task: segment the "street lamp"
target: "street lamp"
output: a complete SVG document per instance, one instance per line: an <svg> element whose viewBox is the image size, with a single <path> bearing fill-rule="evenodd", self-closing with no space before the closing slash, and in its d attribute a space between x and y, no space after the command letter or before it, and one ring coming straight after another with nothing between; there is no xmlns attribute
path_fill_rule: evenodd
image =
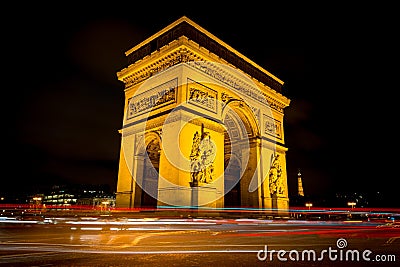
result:
<svg viewBox="0 0 400 267"><path fill-rule="evenodd" d="M42 197L36 196L32 198L33 201L33 205L36 210L40 205L42 200Z"/></svg>
<svg viewBox="0 0 400 267"><path fill-rule="evenodd" d="M308 210L310 210L310 208L314 205L312 203L308 202L304 204L306 205L304 206L308 207Z"/></svg>
<svg viewBox="0 0 400 267"><path fill-rule="evenodd" d="M110 203L109 201L102 201L101 204L100 208L101 206L101 210L107 210L107 208Z"/></svg>
<svg viewBox="0 0 400 267"><path fill-rule="evenodd" d="M356 204L356 202L350 201L352 202L348 202L347 205L350 206L351 206L352 210Z"/></svg>
<svg viewBox="0 0 400 267"><path fill-rule="evenodd" d="M32 198L34 205L38 205L41 204L42 198L43 197L34 197Z"/></svg>
<svg viewBox="0 0 400 267"><path fill-rule="evenodd" d="M353 210L355 205L356 205L356 202L352 201L350 201L346 204L351 207L352 211ZM349 217L351 218L352 217L352 213L349 213Z"/></svg>

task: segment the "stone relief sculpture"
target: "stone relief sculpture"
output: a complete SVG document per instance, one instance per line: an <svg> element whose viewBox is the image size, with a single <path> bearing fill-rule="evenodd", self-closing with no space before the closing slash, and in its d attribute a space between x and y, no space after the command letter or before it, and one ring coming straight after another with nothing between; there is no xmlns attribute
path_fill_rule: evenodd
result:
<svg viewBox="0 0 400 267"><path fill-rule="evenodd" d="M279 154L277 154L277 155L273 157L270 169L268 174L269 178L269 183L270 191L271 195L278 194L283 194L285 189L284 186L282 176L282 169L279 158Z"/></svg>
<svg viewBox="0 0 400 267"><path fill-rule="evenodd" d="M193 136L192 147L190 157L190 164L191 178L190 187L196 187L200 185L209 183L213 180L214 176L214 169L213 162L215 157L216 149L214 144L211 140L210 132L204 132L204 127L202 124L202 129L200 134L197 130Z"/></svg>
<svg viewBox="0 0 400 267"><path fill-rule="evenodd" d="M133 97L129 100L128 109L128 120L136 116L163 106L176 102L177 84L177 79L173 79L149 90L144 94L139 94Z"/></svg>

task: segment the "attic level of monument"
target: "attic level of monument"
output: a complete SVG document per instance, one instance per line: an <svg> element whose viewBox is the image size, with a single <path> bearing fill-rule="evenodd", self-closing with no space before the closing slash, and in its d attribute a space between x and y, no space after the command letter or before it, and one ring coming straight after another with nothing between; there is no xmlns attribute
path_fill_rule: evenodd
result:
<svg viewBox="0 0 400 267"><path fill-rule="evenodd" d="M281 94L282 90L283 82L273 75L216 37L186 17L184 16L134 47L125 53L128 60L128 64L133 64L145 57L149 55L182 36L186 37L190 40L196 43L222 59L240 69L255 79Z"/></svg>
<svg viewBox="0 0 400 267"><path fill-rule="evenodd" d="M283 109L290 103L290 100L277 91L272 89L266 85L257 81L257 87L255 84L256 80L252 79L247 81L238 78L225 68L221 68L221 64L225 65L224 61L221 62L220 58L214 54L209 52L190 40L186 36L182 36L167 45L163 46L160 50L156 51L117 73L118 79L124 82L125 86L125 90L129 90L137 85L153 76L174 66L181 63L188 63L193 67L205 73L209 76L261 103L267 105L278 112L283 113ZM232 97L224 93L221 96L221 102L229 101ZM243 72L249 79L251 77Z"/></svg>

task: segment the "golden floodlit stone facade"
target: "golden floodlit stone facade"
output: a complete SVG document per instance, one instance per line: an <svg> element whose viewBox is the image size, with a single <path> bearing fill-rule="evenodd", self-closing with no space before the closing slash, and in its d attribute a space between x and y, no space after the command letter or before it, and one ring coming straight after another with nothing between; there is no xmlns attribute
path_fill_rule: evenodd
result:
<svg viewBox="0 0 400 267"><path fill-rule="evenodd" d="M125 104L121 140L121 145L116 202L117 207L135 208L146 207L153 208L166 206L183 207L208 207L212 208L243 207L288 210L288 194L283 120L284 110L291 101L282 94L282 81L186 17L182 17L126 52L129 65L117 73L117 78L125 84Z"/></svg>

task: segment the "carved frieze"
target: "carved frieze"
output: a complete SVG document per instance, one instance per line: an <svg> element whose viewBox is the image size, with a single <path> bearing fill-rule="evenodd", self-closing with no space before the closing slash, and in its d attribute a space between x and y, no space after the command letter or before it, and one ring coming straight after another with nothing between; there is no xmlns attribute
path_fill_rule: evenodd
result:
<svg viewBox="0 0 400 267"><path fill-rule="evenodd" d="M279 139L282 139L282 123L278 120L277 120L272 117L263 114L264 129L264 133L272 136Z"/></svg>
<svg viewBox="0 0 400 267"><path fill-rule="evenodd" d="M202 84L188 78L187 83L187 99L188 103L192 104L213 112L217 114L217 91L214 90Z"/></svg>
<svg viewBox="0 0 400 267"><path fill-rule="evenodd" d="M249 97L282 113L286 105L278 101L273 97L270 96L256 87L244 82L221 69L211 62L207 61L196 53L186 48L182 48L171 53L127 76L123 78L125 85L125 89L147 79L156 74L171 67L180 63L187 63L190 65L212 77L228 85L238 92Z"/></svg>
<svg viewBox="0 0 400 267"><path fill-rule="evenodd" d="M244 82L228 74L219 68L217 68L212 64L208 62L206 63L198 61L193 62L188 62L188 64L194 67L212 77L228 85L238 92L258 101L265 105L267 105L272 108L282 113L283 111L284 105L283 105L259 89Z"/></svg>
<svg viewBox="0 0 400 267"><path fill-rule="evenodd" d="M144 92L134 96L129 100L127 112L127 119L130 119L141 114L148 112L153 110L176 102L177 99L178 81L176 77L175 79L171 80Z"/></svg>
<svg viewBox="0 0 400 267"><path fill-rule="evenodd" d="M156 61L151 64L146 66L123 78L123 81L126 89L138 83L147 79L152 76L177 64L197 60L203 60L202 58L185 48L181 48L165 56L160 58Z"/></svg>
<svg viewBox="0 0 400 267"><path fill-rule="evenodd" d="M221 94L222 107L224 107L227 103L229 101L234 98L228 94L229 93L223 92Z"/></svg>

